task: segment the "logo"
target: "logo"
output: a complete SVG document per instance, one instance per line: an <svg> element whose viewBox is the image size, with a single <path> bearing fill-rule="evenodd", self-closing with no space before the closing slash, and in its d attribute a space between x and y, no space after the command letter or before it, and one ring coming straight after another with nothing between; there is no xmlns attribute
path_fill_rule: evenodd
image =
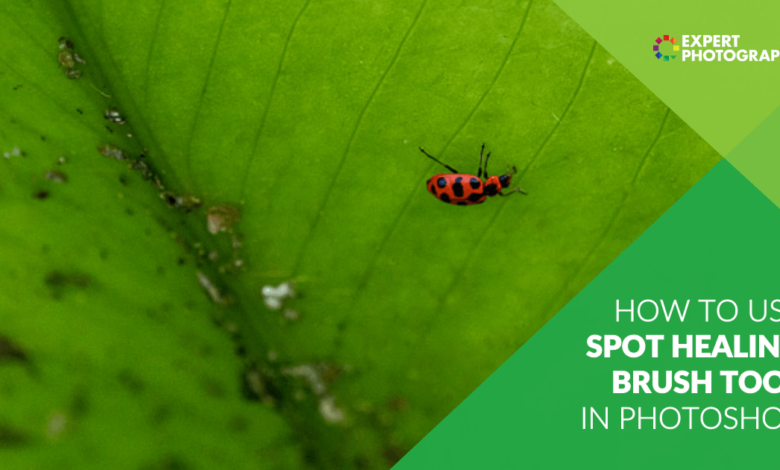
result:
<svg viewBox="0 0 780 470"><path fill-rule="evenodd" d="M676 52L680 51L680 46L676 44L677 40L672 36L671 40L669 35L664 35L657 38L654 42L657 43L653 46L654 56L659 60L663 58L663 61L670 61L670 59L675 59L677 56ZM665 54L661 52L662 44L664 42L670 42L672 51L674 55ZM665 45L663 48L665 52L669 52L669 46Z"/></svg>

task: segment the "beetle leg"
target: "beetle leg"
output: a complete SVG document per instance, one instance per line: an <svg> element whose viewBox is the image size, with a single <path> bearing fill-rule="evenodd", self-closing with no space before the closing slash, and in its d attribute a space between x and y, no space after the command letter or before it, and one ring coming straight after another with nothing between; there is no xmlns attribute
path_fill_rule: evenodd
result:
<svg viewBox="0 0 780 470"><path fill-rule="evenodd" d="M501 196L504 197L509 196L515 193L519 193L524 195L528 195L527 194L524 190L518 187L510 191L505 194L501 192L497 193Z"/></svg>
<svg viewBox="0 0 780 470"><path fill-rule="evenodd" d="M480 157L478 171L478 178L481 178L482 176L482 166L483 156L485 145L483 142L480 153Z"/></svg>

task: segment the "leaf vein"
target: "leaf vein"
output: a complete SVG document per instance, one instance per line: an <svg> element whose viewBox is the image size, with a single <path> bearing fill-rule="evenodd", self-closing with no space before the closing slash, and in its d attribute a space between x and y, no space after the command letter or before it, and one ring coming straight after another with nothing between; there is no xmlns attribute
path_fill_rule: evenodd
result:
<svg viewBox="0 0 780 470"><path fill-rule="evenodd" d="M289 44L294 33L301 18L311 3L311 0L307 0L303 7L296 16L288 33L271 87L270 93L257 131L255 135L251 153L248 161L245 166L243 179L241 187L239 200L244 198L248 178L255 160L258 145L263 132L275 92L278 80L286 58Z"/></svg>
<svg viewBox="0 0 780 470"><path fill-rule="evenodd" d="M149 48L147 53L145 75L143 90L144 90L144 98L143 102L145 106L148 106L148 91L151 59L158 35L159 26L161 22L162 12L165 6L165 0L162 0L155 20L155 24L152 37Z"/></svg>
<svg viewBox="0 0 780 470"><path fill-rule="evenodd" d="M412 23L402 39L393 56L390 63L374 87L368 99L362 109L359 115L355 126L351 134L344 152L341 158L335 174L325 194L309 231L309 234L303 244L299 252L293 269L293 273L297 273L309 242L312 238L317 228L323 211L329 199L336 182L342 171L345 162L354 141L355 137L365 115L367 110L374 99L383 82L397 60L403 47L417 23L428 0L424 0L421 5Z"/></svg>
<svg viewBox="0 0 780 470"><path fill-rule="evenodd" d="M191 166L192 144L202 108L203 101L209 85L214 67L214 63L218 52L224 29L229 13L232 4L232 0L228 0L220 26L215 44L210 59L206 79L202 88L189 136L187 147L187 151L185 156L188 175L191 183L194 184L194 180Z"/></svg>

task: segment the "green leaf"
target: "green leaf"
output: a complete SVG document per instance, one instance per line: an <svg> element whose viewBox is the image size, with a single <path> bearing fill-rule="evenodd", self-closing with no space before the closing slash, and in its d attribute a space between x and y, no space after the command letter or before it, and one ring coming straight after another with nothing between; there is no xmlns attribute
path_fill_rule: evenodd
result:
<svg viewBox="0 0 780 470"><path fill-rule="evenodd" d="M0 26L11 41L0 52L0 151L9 155L0 160L0 286L0 453L15 467L161 468L388 468L419 440L718 161L718 154L551 2L474 1L470 5L422 1L328 2L238 2L31 0L0 5ZM423 182L443 169L417 151L420 146L463 173L475 172L482 141L491 153L491 174L516 164L519 183L530 195L491 199L481 206L462 207L440 203L428 195ZM69 80L58 62L58 38L65 35L86 64L74 63L83 76ZM262 288L292 281L298 294L278 310L266 308ZM229 232L209 232L207 214L238 208L242 216ZM129 161L103 157L96 149L107 144L122 150ZM127 162L145 163L168 194ZM177 197L204 205L191 211L168 207ZM112 107L122 116L113 122L103 118Z"/></svg>

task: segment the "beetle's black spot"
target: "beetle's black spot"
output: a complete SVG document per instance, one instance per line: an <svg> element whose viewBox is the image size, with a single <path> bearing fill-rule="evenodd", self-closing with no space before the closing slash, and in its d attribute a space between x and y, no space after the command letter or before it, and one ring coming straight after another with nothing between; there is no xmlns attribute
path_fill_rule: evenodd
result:
<svg viewBox="0 0 780 470"><path fill-rule="evenodd" d="M449 197L446 193L442 193L439 197L441 200L442 201L448 203L450 202L450 198Z"/></svg>
<svg viewBox="0 0 780 470"><path fill-rule="evenodd" d="M469 182L470 185L472 189L479 189L479 188L481 184L480 180L472 177Z"/></svg>
<svg viewBox="0 0 780 470"><path fill-rule="evenodd" d="M462 181L462 177L458 177L455 181L452 186L453 191L456 197L462 197L464 192L463 190L463 186L461 182Z"/></svg>
<svg viewBox="0 0 780 470"><path fill-rule="evenodd" d="M478 202L483 196L483 194L477 193L473 193L469 195L467 199L472 202Z"/></svg>
<svg viewBox="0 0 780 470"><path fill-rule="evenodd" d="M461 206L465 206L469 205L465 202L461 201L462 202L458 202L457 205Z"/></svg>
<svg viewBox="0 0 780 470"><path fill-rule="evenodd" d="M430 177L426 182L426 185L429 186L431 181Z"/></svg>
<svg viewBox="0 0 780 470"><path fill-rule="evenodd" d="M445 178L441 177L437 179L437 184L439 188L445 188L447 184L447 182Z"/></svg>
<svg viewBox="0 0 780 470"><path fill-rule="evenodd" d="M485 191L488 195L493 196L498 192L495 184L485 185Z"/></svg>

